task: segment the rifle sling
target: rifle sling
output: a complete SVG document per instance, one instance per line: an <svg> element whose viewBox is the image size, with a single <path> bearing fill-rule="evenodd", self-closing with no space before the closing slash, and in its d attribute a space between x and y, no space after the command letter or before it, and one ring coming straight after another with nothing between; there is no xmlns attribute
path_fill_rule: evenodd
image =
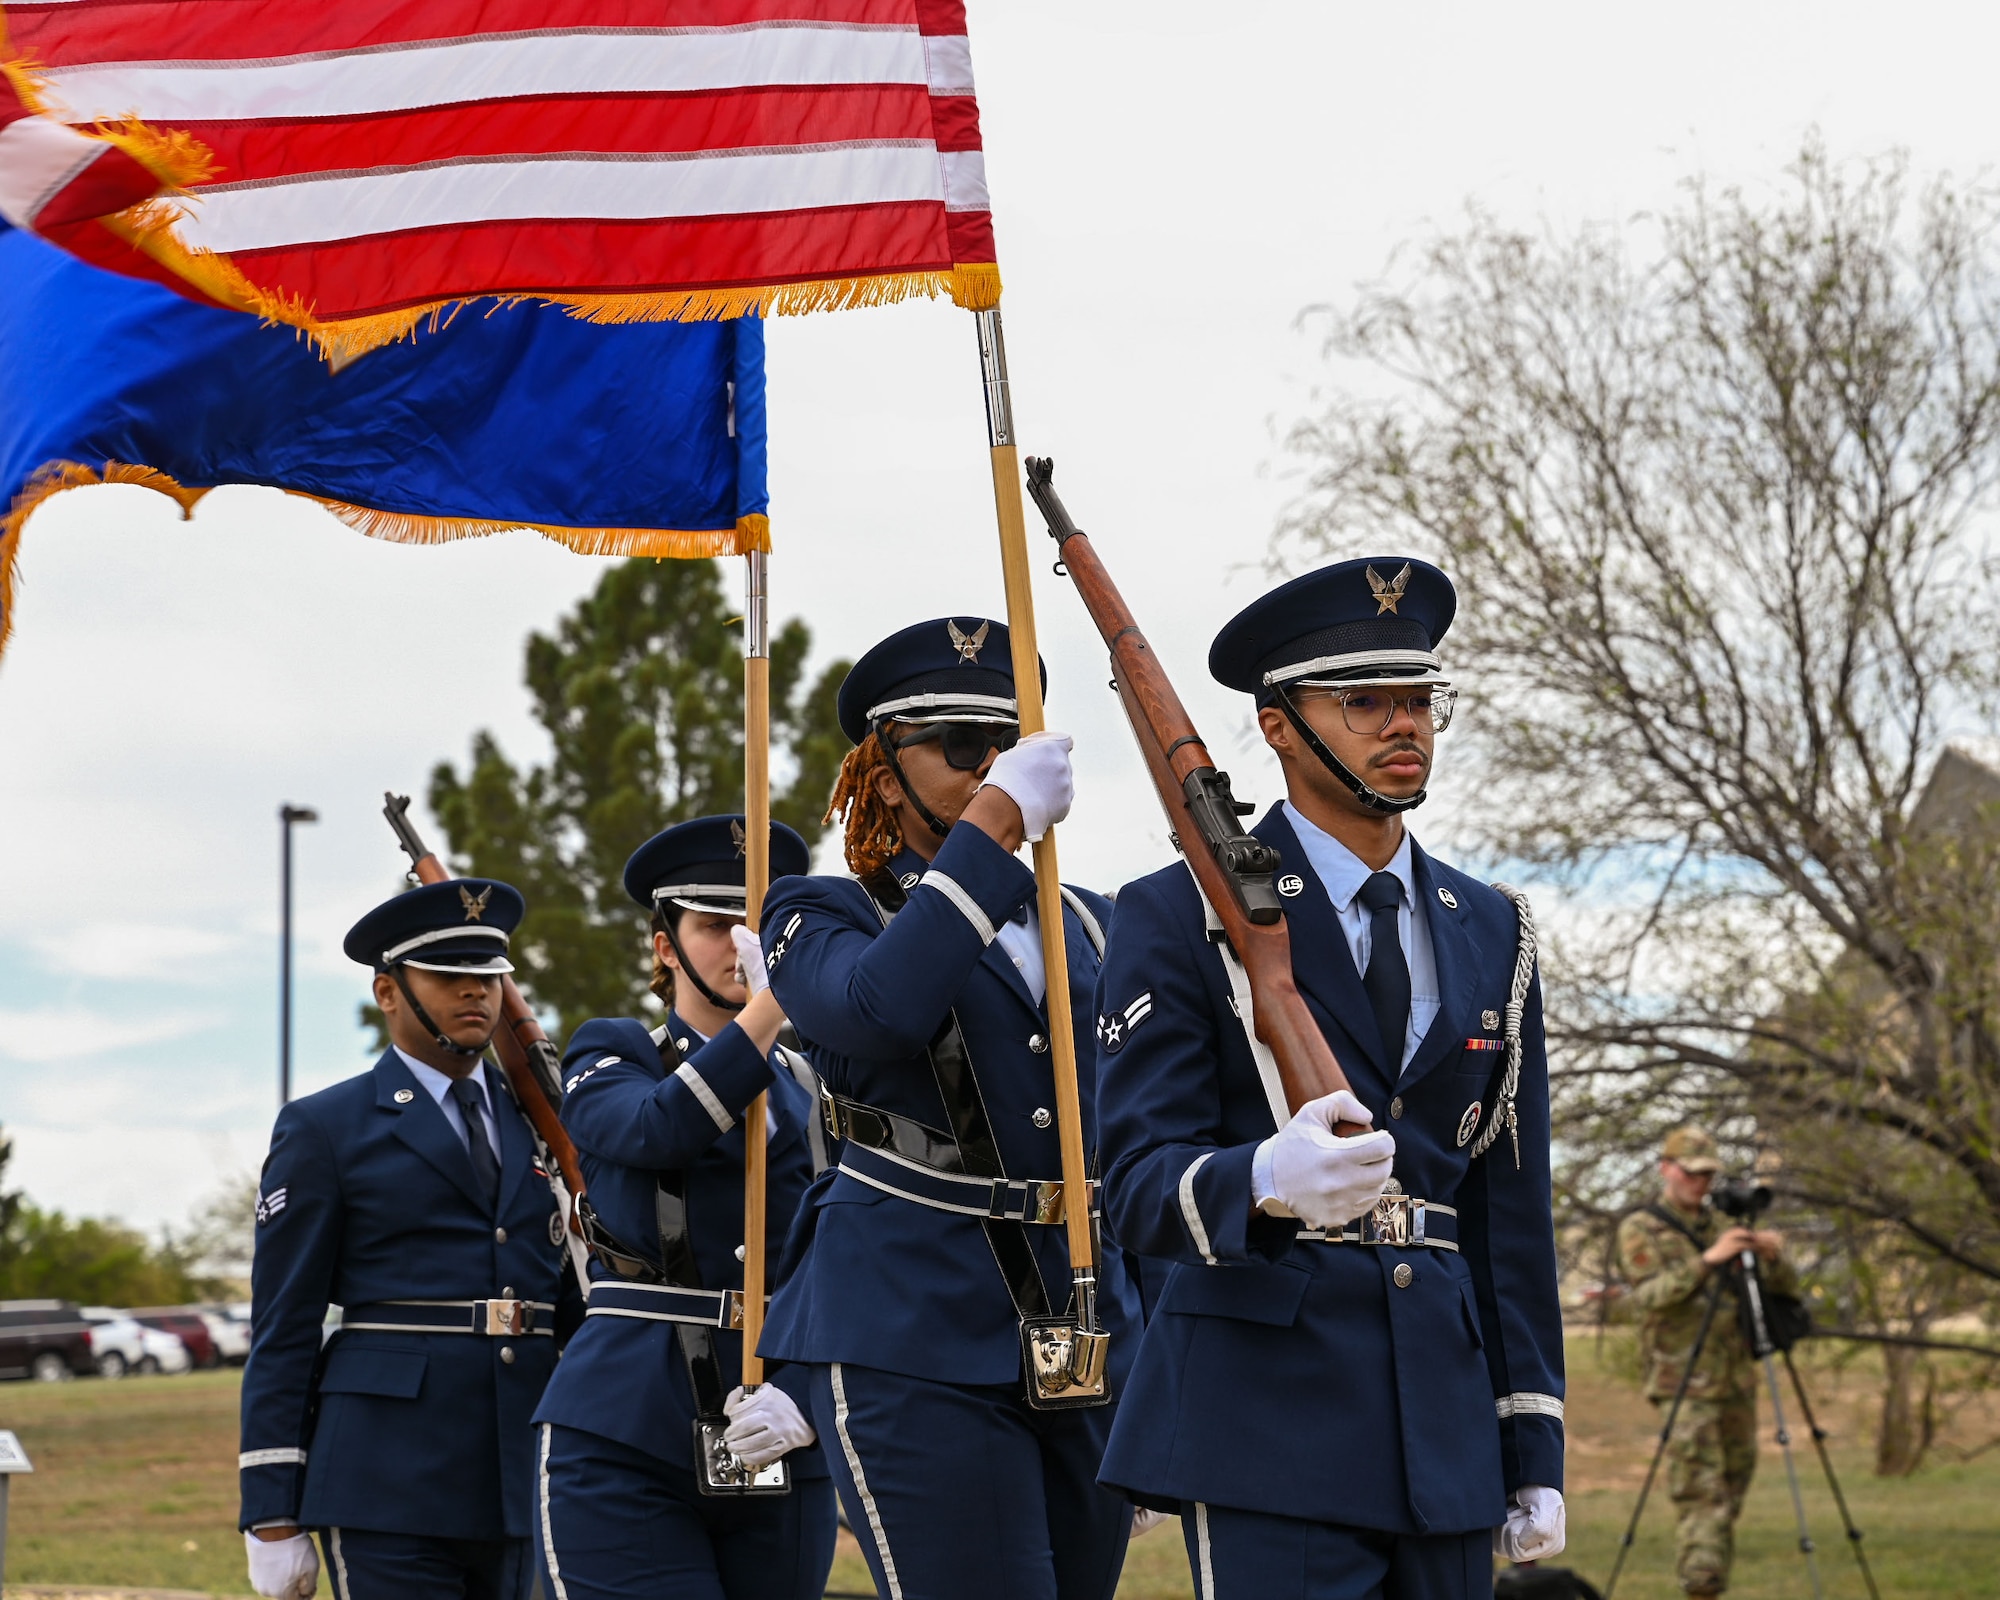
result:
<svg viewBox="0 0 2000 1600"><path fill-rule="evenodd" d="M949 1011L926 1050L947 1118L952 1149L935 1151L952 1162L937 1161L940 1169L978 1177L1006 1178L1005 1170L977 1082L961 1026L954 1011ZM1047 1317L1051 1304L1024 1225L1015 1221L987 1218L981 1220L988 1243L1019 1317ZM885 928L908 901L899 883L885 873L862 883Z"/></svg>

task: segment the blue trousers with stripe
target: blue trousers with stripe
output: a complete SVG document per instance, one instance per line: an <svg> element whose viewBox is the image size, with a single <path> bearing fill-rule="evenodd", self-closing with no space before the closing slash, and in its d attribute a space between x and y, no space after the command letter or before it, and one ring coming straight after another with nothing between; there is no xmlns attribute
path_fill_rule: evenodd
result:
<svg viewBox="0 0 2000 1600"><path fill-rule="evenodd" d="M1493 1592L1491 1531L1429 1536L1393 1534L1191 1502L1182 1508L1183 1531L1198 1600L1457 1600L1490 1599Z"/></svg>
<svg viewBox="0 0 2000 1600"><path fill-rule="evenodd" d="M697 1491L691 1469L675 1467L623 1444L580 1430L543 1423L538 1449L536 1548L542 1567L544 1600L819 1600L831 1565L837 1528L833 1488L825 1477L797 1480L785 1496L707 1497Z"/></svg>
<svg viewBox="0 0 2000 1600"><path fill-rule="evenodd" d="M1112 1414L1106 1409L1038 1411L1028 1407L1018 1385L999 1387L947 1385L847 1364L813 1366L811 1395L813 1416L853 1529L883 1600L1112 1600L1131 1526L1131 1506L1095 1482Z"/></svg>
<svg viewBox="0 0 2000 1600"><path fill-rule="evenodd" d="M464 1540L345 1528L320 1530L324 1569L336 1600L527 1600L534 1571L528 1539Z"/></svg>

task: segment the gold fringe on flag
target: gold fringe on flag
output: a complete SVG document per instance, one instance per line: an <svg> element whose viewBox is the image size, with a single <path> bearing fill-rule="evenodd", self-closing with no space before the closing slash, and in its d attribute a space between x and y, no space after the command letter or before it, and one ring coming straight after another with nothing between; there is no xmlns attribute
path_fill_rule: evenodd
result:
<svg viewBox="0 0 2000 1600"><path fill-rule="evenodd" d="M435 544L523 529L534 531L582 555L695 559L770 551L769 518L764 514L745 515L731 528L707 530L584 528L523 522L417 516L361 506L294 491L286 491L325 507L343 523L370 537L406 544ZM17 560L22 530L30 515L43 503L66 490L104 483L136 484L173 498L185 519L209 489L184 486L169 475L149 467L108 461L97 467L61 460L40 470L15 499L0 526L0 653L4 651L14 623Z"/></svg>

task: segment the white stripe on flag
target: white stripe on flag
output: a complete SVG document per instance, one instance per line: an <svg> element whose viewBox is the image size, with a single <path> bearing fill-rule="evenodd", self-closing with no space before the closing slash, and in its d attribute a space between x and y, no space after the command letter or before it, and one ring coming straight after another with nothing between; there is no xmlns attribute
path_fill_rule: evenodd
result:
<svg viewBox="0 0 2000 1600"><path fill-rule="evenodd" d="M17 228L31 229L40 210L109 147L103 141L91 139L45 117L30 114L0 127L0 216Z"/></svg>
<svg viewBox="0 0 2000 1600"><path fill-rule="evenodd" d="M943 176L946 209L950 211L988 211L992 208L986 181L983 151L939 152L939 160Z"/></svg>
<svg viewBox="0 0 2000 1600"><path fill-rule="evenodd" d="M923 41L929 91L936 95L972 95L975 91L969 37L962 35L926 36Z"/></svg>
<svg viewBox="0 0 2000 1600"><path fill-rule="evenodd" d="M136 114L167 122L388 114L431 106L532 96L719 91L743 87L928 83L924 41L912 28L781 23L737 27L538 32L293 57L207 62L120 62L64 66L49 73L53 99L75 123Z"/></svg>
<svg viewBox="0 0 2000 1600"><path fill-rule="evenodd" d="M401 230L505 221L558 221L568 219L654 220L941 200L942 182L937 155L929 143L856 144L735 154L472 160L374 172L203 188L200 203L176 231L188 245L219 252L249 251L353 238Z"/></svg>

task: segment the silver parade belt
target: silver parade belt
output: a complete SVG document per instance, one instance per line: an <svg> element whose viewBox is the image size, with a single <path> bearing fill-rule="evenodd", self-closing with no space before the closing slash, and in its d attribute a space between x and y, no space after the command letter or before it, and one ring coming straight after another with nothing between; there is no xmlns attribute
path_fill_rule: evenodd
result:
<svg viewBox="0 0 2000 1600"><path fill-rule="evenodd" d="M1337 1230L1301 1228L1298 1237L1304 1241L1397 1248L1428 1248L1458 1251L1457 1208L1402 1194L1391 1179L1392 1188L1383 1194L1370 1212Z"/></svg>
<svg viewBox="0 0 2000 1600"><path fill-rule="evenodd" d="M553 1304L528 1300L495 1298L476 1300L399 1300L371 1303L342 1310L342 1331L381 1331L514 1337L532 1335L553 1336Z"/></svg>
<svg viewBox="0 0 2000 1600"><path fill-rule="evenodd" d="M743 1298L741 1290L710 1290L602 1279L592 1281L587 1290L588 1306L585 1316L612 1316L649 1321L698 1324L723 1329L741 1329L744 1321Z"/></svg>

